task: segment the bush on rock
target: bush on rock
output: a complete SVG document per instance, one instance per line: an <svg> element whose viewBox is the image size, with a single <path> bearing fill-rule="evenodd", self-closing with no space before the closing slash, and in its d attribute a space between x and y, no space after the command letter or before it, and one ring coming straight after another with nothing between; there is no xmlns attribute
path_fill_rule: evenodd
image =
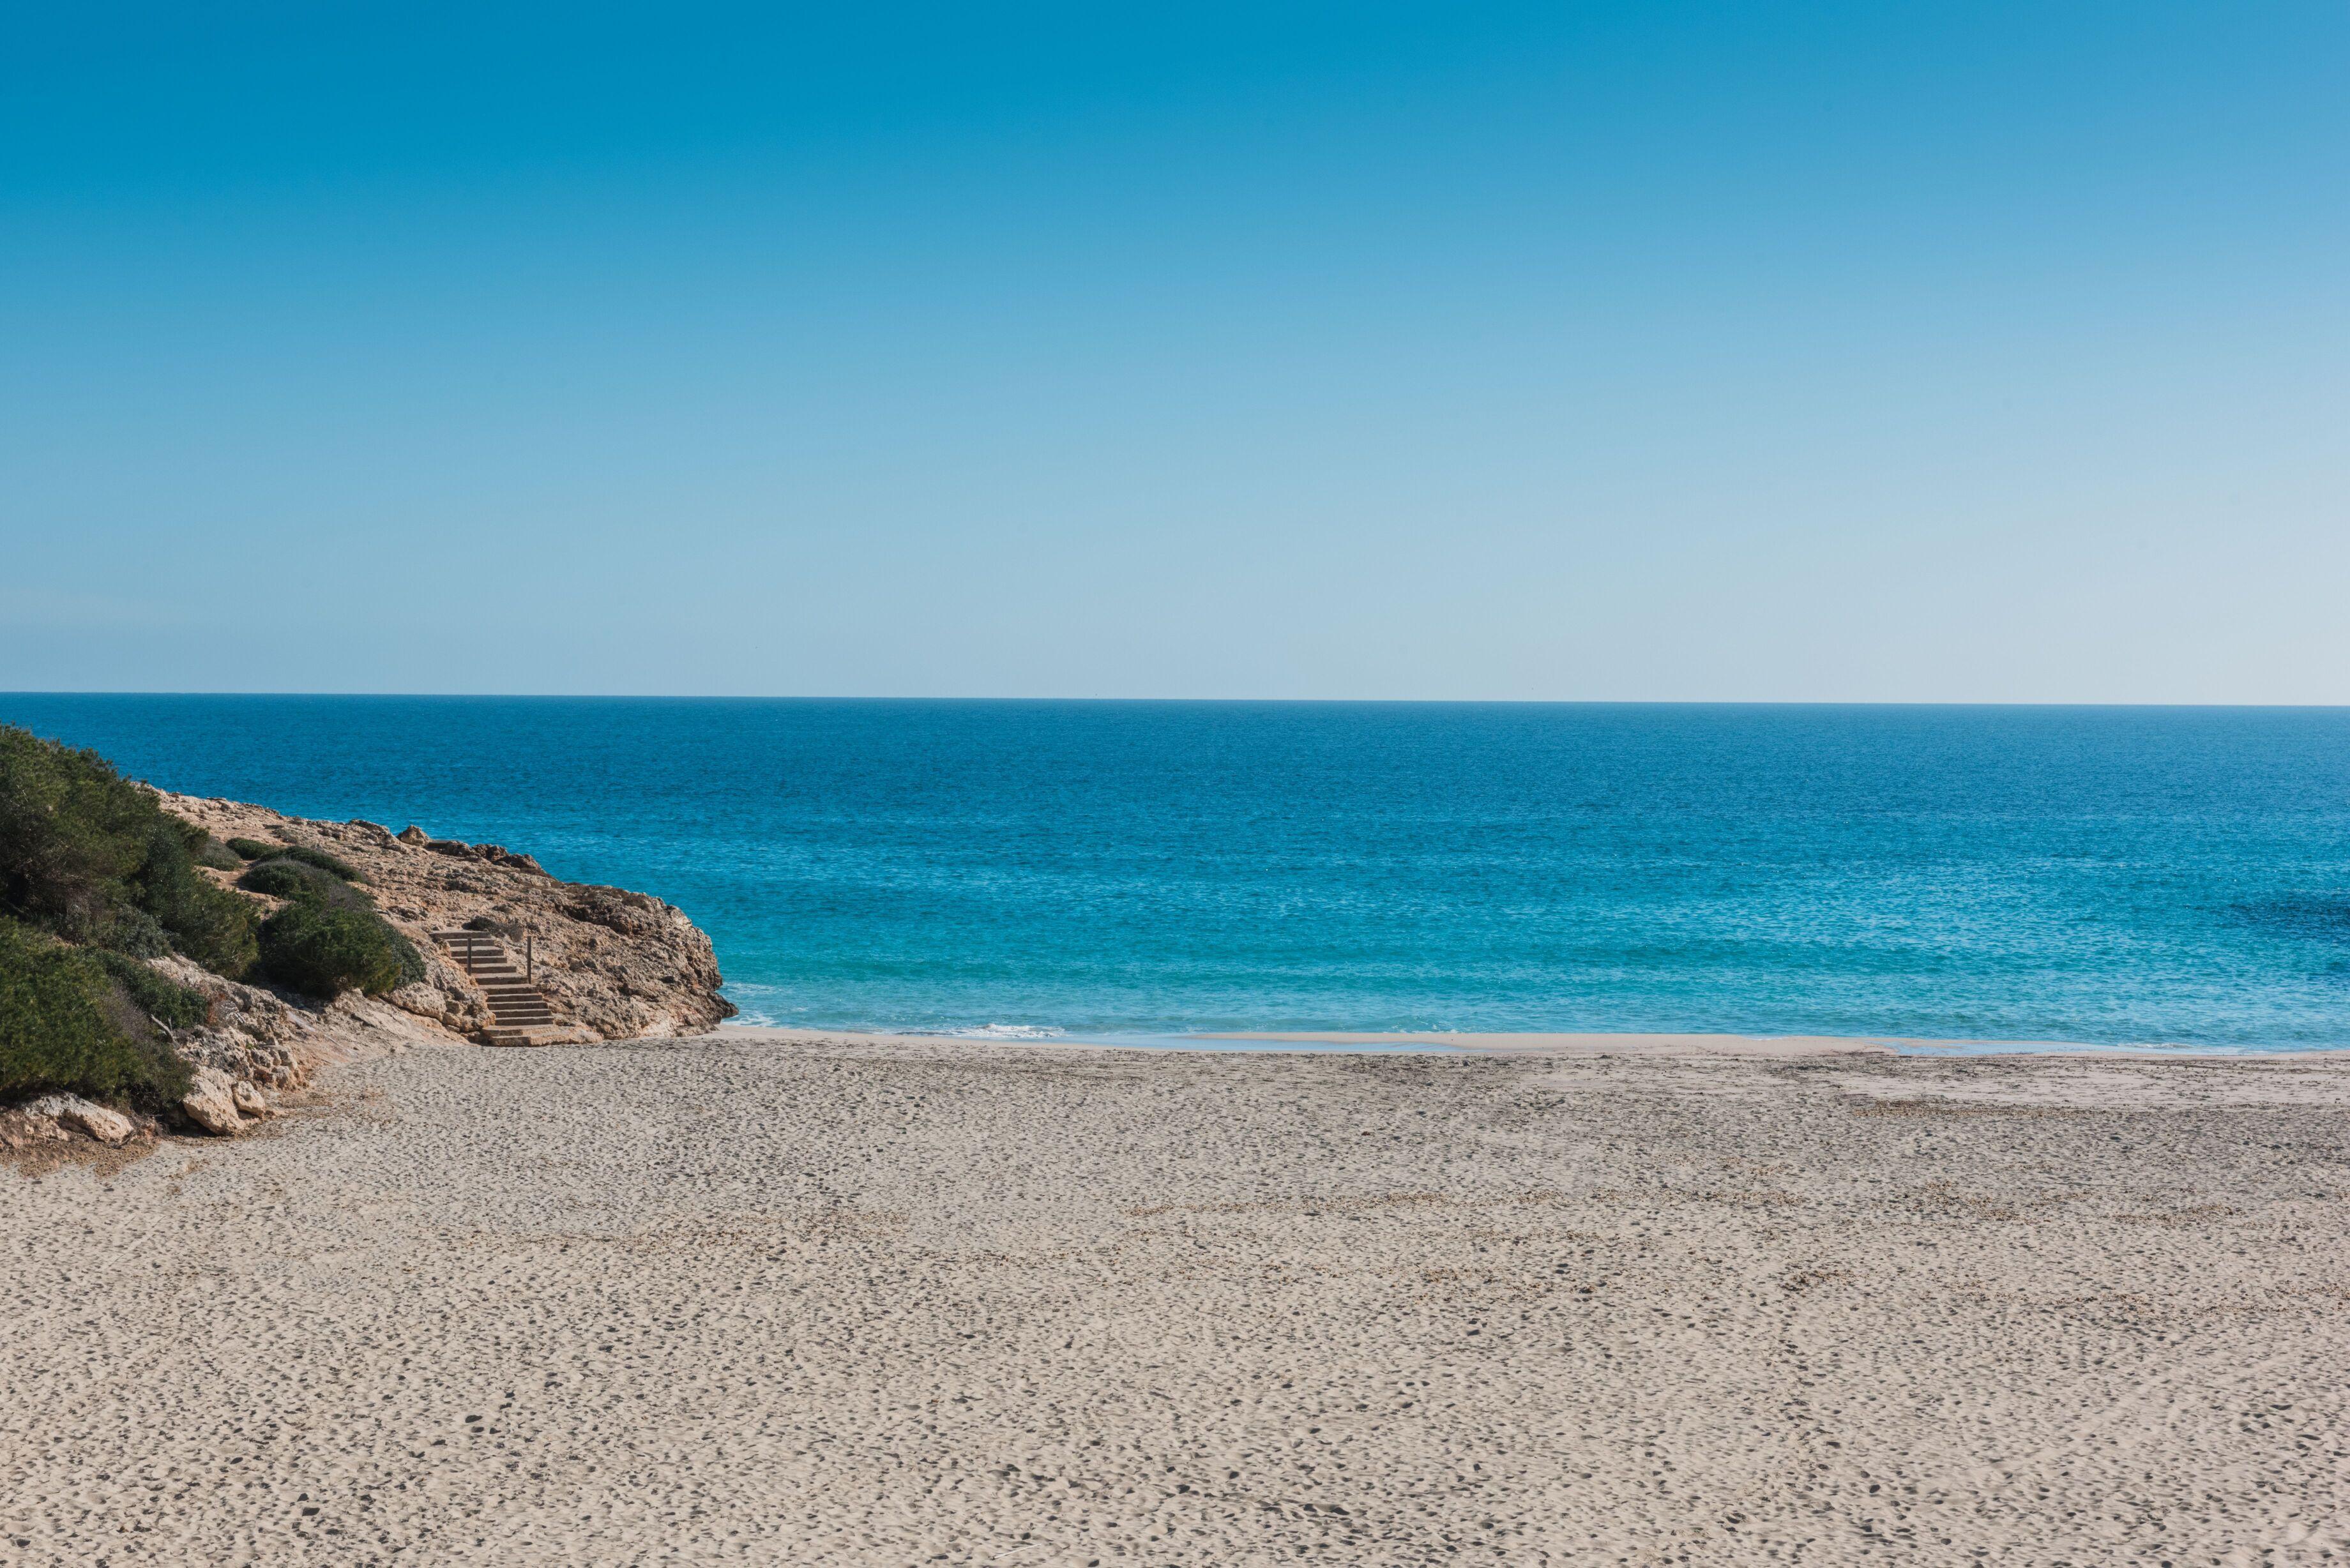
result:
<svg viewBox="0 0 2350 1568"><path fill-rule="evenodd" d="M143 1014L171 1030L192 1028L210 1022L213 1001L203 993L175 982L148 965L113 950L93 950L93 954L109 975Z"/></svg>
<svg viewBox="0 0 2350 1568"><path fill-rule="evenodd" d="M328 871L289 857L276 857L254 864L238 881L242 888L283 899L317 899L338 907L369 908L367 898Z"/></svg>
<svg viewBox="0 0 2350 1568"><path fill-rule="evenodd" d="M190 1085L189 1069L155 1033L139 1002L94 952L69 947L18 922L0 916L0 1102L55 1092L106 1100L131 1099L157 1108L175 1103Z"/></svg>
<svg viewBox="0 0 2350 1568"><path fill-rule="evenodd" d="M162 942L219 973L240 979L255 961L254 905L205 879L196 869L196 853L208 841L203 831L165 814L151 791L122 777L99 755L41 739L16 726L0 726L0 913L77 942L153 957Z"/></svg>
<svg viewBox="0 0 2350 1568"><path fill-rule="evenodd" d="M356 868L329 852L307 846L289 845L278 847L277 855L328 872L346 883L362 883L367 878Z"/></svg>
<svg viewBox="0 0 2350 1568"><path fill-rule="evenodd" d="M422 969L411 945L370 908L331 903L321 898L307 897L291 901L264 922L260 934L261 965L272 979L309 995L329 998L353 988L376 996L395 989Z"/></svg>
<svg viewBox="0 0 2350 1568"><path fill-rule="evenodd" d="M231 871L240 870L245 863L244 858L207 834L193 852L197 864L212 868Z"/></svg>

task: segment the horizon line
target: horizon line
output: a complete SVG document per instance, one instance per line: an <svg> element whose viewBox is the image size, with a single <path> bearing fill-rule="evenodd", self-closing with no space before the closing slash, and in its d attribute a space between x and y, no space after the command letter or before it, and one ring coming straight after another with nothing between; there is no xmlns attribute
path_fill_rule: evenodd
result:
<svg viewBox="0 0 2350 1568"><path fill-rule="evenodd" d="M1026 703L1076 705L1158 704L1161 705L1279 706L1731 708L2017 709L2350 711L2350 702L2216 702L2073 700L1866 699L1426 698L1001 695L894 695L572 692L451 692L378 691L287 691L28 690L0 691L0 699L57 699L390 700L443 701L530 701L759 703Z"/></svg>

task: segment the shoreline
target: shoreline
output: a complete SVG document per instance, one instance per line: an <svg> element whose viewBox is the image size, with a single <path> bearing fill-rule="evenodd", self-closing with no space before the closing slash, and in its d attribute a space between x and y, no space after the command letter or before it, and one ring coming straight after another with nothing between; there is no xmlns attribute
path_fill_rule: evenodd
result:
<svg viewBox="0 0 2350 1568"><path fill-rule="evenodd" d="M1944 1039L1886 1035L1759 1035L1724 1033L1228 1031L1156 1034L1069 1033L1030 1036L810 1027L723 1023L704 1037L718 1039L764 1038L781 1043L908 1043L1245 1054L1451 1054L1581 1057L1707 1057L1781 1060L1865 1056L1947 1059L2110 1057L2146 1060L2217 1059L2233 1061L2298 1059L2350 1051L2350 1043L2299 1046Z"/></svg>

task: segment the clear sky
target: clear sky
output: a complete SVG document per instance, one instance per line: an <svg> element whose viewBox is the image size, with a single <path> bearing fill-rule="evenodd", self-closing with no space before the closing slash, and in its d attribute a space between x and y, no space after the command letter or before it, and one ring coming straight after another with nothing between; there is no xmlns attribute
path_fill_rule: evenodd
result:
<svg viewBox="0 0 2350 1568"><path fill-rule="evenodd" d="M761 5L92 4L14 8L0 60L0 689L1459 698L2350 701L2350 5L2323 3L1627 5Z"/></svg>

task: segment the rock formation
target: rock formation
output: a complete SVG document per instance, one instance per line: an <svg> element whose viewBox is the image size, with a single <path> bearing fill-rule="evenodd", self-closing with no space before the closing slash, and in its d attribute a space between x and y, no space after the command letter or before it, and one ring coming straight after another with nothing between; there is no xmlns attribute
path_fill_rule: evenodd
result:
<svg viewBox="0 0 2350 1568"><path fill-rule="evenodd" d="M274 1112L267 1096L300 1087L318 1065L483 1039L492 1019L486 997L434 933L471 929L495 940L519 963L529 951L533 981L555 1019L533 1036L545 1044L690 1034L705 1031L735 1011L719 993L721 977L710 940L676 908L643 893L556 880L529 855L432 836L414 826L397 835L377 823L308 821L248 804L160 793L165 810L206 827L217 841L244 838L321 848L359 870L380 912L410 940L424 961L425 977L377 999L353 992L326 1002L225 979L176 955L149 961L161 974L211 1000L205 1023L172 1033L172 1048L193 1068L194 1085L178 1108L186 1126L231 1136ZM53 1096L0 1114L0 1149L19 1150L72 1137L69 1128L108 1144L156 1132L154 1125L68 1096ZM230 886L237 873L208 868L201 874Z"/></svg>
<svg viewBox="0 0 2350 1568"><path fill-rule="evenodd" d="M428 964L427 979L395 991L386 1000L396 1009L452 1034L473 1035L488 1022L484 998L433 933L471 928L498 940L518 962L528 941L536 983L555 1013L561 1037L581 1041L676 1035L705 1031L735 1011L717 993L722 980L710 941L681 911L656 898L615 888L558 881L531 857L496 846L435 837L412 826L397 836L380 824L302 820L252 805L163 794L164 809L206 827L219 840L239 837L324 848L360 870L380 912L413 941Z"/></svg>
<svg viewBox="0 0 2350 1568"><path fill-rule="evenodd" d="M134 1122L127 1116L73 1095L50 1095L32 1101L20 1108L26 1116L45 1118L66 1127L77 1127L100 1143L111 1145L129 1139L136 1129Z"/></svg>

